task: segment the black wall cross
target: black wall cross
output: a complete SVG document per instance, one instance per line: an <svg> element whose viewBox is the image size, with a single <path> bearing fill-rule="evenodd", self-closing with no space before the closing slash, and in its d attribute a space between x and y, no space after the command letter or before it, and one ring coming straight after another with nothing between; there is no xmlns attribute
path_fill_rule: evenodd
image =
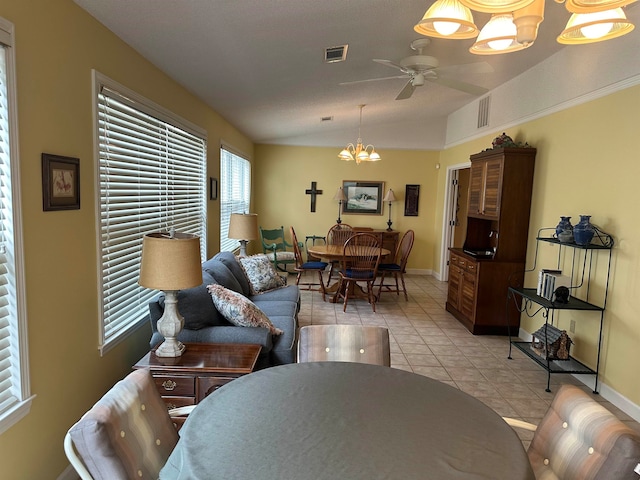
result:
<svg viewBox="0 0 640 480"><path fill-rule="evenodd" d="M317 184L318 183L314 181L310 183L312 188L305 190L305 194L311 195L311 202L310 211L315 213L316 209L316 196L321 194L324 192L321 190L316 189Z"/></svg>

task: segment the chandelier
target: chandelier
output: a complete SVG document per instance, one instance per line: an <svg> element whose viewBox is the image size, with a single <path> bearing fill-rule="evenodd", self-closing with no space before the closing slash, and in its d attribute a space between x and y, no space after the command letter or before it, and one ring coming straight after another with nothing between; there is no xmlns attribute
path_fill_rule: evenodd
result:
<svg viewBox="0 0 640 480"><path fill-rule="evenodd" d="M538 28L544 17L545 0L436 0L427 11L420 22L414 27L415 31L423 35L441 38L466 39L477 37L476 42L468 49L472 53L482 55L499 54L521 50L532 45L537 37ZM621 8L637 0L566 0L565 6L571 16L565 28L557 37L558 42L564 44L583 44L607 40L629 33L634 29L633 23L628 20ZM480 31L474 23L472 11L492 13L490 20ZM565 0L556 0L557 3L564 3Z"/></svg>
<svg viewBox="0 0 640 480"><path fill-rule="evenodd" d="M355 161L358 165L364 161L377 161L382 160L380 156L375 150L374 146L370 144L364 147L361 138L360 132L362 121L362 109L366 106L363 104L359 105L360 111L360 116L358 136L357 142L355 146L351 143L346 146L339 154L338 156L341 160L348 161ZM369 147L372 150L369 152Z"/></svg>

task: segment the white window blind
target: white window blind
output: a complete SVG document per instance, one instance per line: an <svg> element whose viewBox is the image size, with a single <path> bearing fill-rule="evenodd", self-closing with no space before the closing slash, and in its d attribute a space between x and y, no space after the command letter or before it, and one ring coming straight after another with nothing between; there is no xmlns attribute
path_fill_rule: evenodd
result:
<svg viewBox="0 0 640 480"><path fill-rule="evenodd" d="M26 329L26 312L24 294L21 221L20 214L19 174L17 148L17 119L15 115L15 102L13 42L13 25L0 18L0 433L7 429L28 412L30 405L30 397Z"/></svg>
<svg viewBox="0 0 640 480"><path fill-rule="evenodd" d="M206 166L206 139L189 131L176 119L171 123L164 119L167 113L156 114L150 101L132 100L130 94L123 94L110 86L101 84L98 92L99 188L101 258L102 328L101 348L116 340L140 323L148 313L148 303L158 292L140 287L138 283L142 238L147 233L174 229L178 232L195 234L201 237L201 251L204 256L206 240L205 170Z"/></svg>
<svg viewBox="0 0 640 480"><path fill-rule="evenodd" d="M251 184L251 166L249 161L230 151L223 146L220 153L221 161L221 170L220 193L221 202L220 223L220 251L231 251L239 247L238 239L228 239L228 233L230 218L232 213L249 213Z"/></svg>

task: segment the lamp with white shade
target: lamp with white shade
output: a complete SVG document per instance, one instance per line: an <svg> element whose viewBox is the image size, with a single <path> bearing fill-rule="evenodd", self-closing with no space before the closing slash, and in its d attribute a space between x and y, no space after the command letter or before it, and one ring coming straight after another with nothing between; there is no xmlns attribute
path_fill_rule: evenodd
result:
<svg viewBox="0 0 640 480"><path fill-rule="evenodd" d="M258 231L257 214L236 214L231 214L228 234L228 238L239 240L240 244L240 257L247 257L246 248L248 241L258 239Z"/></svg>
<svg viewBox="0 0 640 480"><path fill-rule="evenodd" d="M337 224L341 224L341 213L342 205L347 199L347 198L344 193L343 188L344 187L339 187L336 193L333 198L333 200L337 200L339 205L338 212Z"/></svg>
<svg viewBox="0 0 640 480"><path fill-rule="evenodd" d="M158 331L166 340L156 349L155 355L159 357L180 357L185 350L185 346L176 338L182 329L185 321L177 309L177 295L180 290L196 287L202 284L202 276L200 246L200 240L198 236L184 233L160 232L145 235L143 238L139 285L152 289L162 290L165 295L165 302L164 312L157 324Z"/></svg>
<svg viewBox="0 0 640 480"><path fill-rule="evenodd" d="M383 199L384 202L388 202L389 204L389 219L387 223L388 225L387 231L392 231L391 224L392 226L391 215L391 204L397 200L392 189L389 189Z"/></svg>

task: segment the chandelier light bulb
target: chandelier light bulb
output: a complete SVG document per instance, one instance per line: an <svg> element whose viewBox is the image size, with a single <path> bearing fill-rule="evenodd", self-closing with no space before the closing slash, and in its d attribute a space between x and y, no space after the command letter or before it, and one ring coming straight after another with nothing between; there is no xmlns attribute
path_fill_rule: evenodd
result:
<svg viewBox="0 0 640 480"><path fill-rule="evenodd" d="M609 20L613 18L621 18L625 17L617 12L623 13L620 8L612 10L582 14L575 14L575 25L588 24L580 28L581 33L586 37L590 39L597 39L603 37L609 33L613 27L613 22L601 22L604 20Z"/></svg>
<svg viewBox="0 0 640 480"><path fill-rule="evenodd" d="M517 33L516 25L513 22L513 18L511 14L505 14L503 15L497 15L493 16L487 25L483 29L479 36L479 40L487 38L496 38L496 40L492 40L488 42L489 47L495 50L504 50L510 47ZM504 37L512 37L510 38L502 38Z"/></svg>

